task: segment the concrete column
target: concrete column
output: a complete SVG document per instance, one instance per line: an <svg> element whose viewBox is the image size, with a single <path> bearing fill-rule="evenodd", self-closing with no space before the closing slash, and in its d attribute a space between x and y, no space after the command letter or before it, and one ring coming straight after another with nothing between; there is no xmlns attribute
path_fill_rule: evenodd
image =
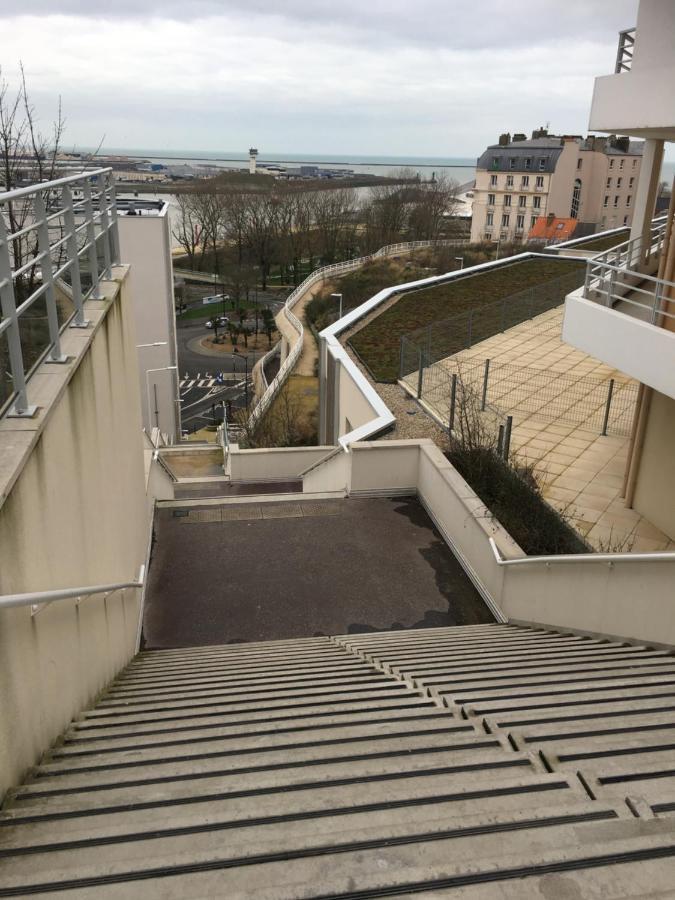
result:
<svg viewBox="0 0 675 900"><path fill-rule="evenodd" d="M636 193L630 239L634 239L643 236L643 248L647 248L650 227L654 212L664 150L664 139L647 139L645 144L639 179Z"/></svg>
<svg viewBox="0 0 675 900"><path fill-rule="evenodd" d="M327 354L325 338L320 336L319 341L319 354L318 367L319 389L319 444L323 445L327 444L326 429L326 354Z"/></svg>

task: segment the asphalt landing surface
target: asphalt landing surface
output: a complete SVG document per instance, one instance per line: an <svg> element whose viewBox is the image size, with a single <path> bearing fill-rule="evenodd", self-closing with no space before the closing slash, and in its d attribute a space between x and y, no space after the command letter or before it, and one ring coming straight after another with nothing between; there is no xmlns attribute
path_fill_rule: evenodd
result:
<svg viewBox="0 0 675 900"><path fill-rule="evenodd" d="M253 503L189 508L160 508L155 519L155 534L144 617L144 647L152 649L426 627L474 624L494 621L486 606L417 500L405 498Z"/></svg>

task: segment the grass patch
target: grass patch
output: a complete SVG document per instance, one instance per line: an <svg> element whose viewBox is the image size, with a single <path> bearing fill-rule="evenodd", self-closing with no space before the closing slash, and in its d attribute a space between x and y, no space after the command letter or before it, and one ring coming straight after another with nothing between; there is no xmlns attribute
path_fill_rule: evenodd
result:
<svg viewBox="0 0 675 900"><path fill-rule="evenodd" d="M218 302L220 303L204 305L197 307L191 308L177 316L178 320L185 320L202 319L206 320L223 314L223 301ZM235 311L234 302L225 300L225 312Z"/></svg>
<svg viewBox="0 0 675 900"><path fill-rule="evenodd" d="M602 237L575 245L569 249L590 250L596 250L599 252L609 249L623 243L629 239L630 231L626 228L614 235Z"/></svg>
<svg viewBox="0 0 675 900"><path fill-rule="evenodd" d="M397 302L352 337L350 343L379 382L395 382L399 374L400 341L401 337L438 321L481 307L500 304L503 299L519 292L540 286L563 276L578 272L578 284L582 282L585 269L584 263L574 261L543 258L537 258L503 266L493 270L459 279L437 286L404 294ZM493 330L474 339L483 339L499 331L498 317L494 317Z"/></svg>
<svg viewBox="0 0 675 900"><path fill-rule="evenodd" d="M544 500L539 487L529 468L510 465L498 457L490 447L461 448L448 451L445 455L476 493L484 504L519 545L527 555L547 555L581 553L591 552L586 544L557 511Z"/></svg>

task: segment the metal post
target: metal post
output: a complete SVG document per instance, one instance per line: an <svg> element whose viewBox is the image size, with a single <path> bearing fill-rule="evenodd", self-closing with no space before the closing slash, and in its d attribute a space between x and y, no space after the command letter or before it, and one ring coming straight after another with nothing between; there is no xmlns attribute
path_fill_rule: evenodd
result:
<svg viewBox="0 0 675 900"><path fill-rule="evenodd" d="M112 261L112 265L119 264L121 260L120 255L118 220L115 187L111 172L106 177L108 180L108 187L110 194L110 202L109 209L111 221L110 236L110 244Z"/></svg>
<svg viewBox="0 0 675 900"><path fill-rule="evenodd" d="M484 372L481 407L481 410L484 411L486 407L486 403L488 387L488 383L490 363L490 359L489 358L485 360Z"/></svg>
<svg viewBox="0 0 675 900"><path fill-rule="evenodd" d="M49 237L49 228L46 218L46 210L44 201L40 191L36 191L33 200L33 209L36 225L39 267L43 286L51 347L47 361L51 363L65 363L68 359L61 352L57 304L53 276Z"/></svg>
<svg viewBox="0 0 675 900"><path fill-rule="evenodd" d="M403 370L404 360L404 343L405 337L403 334L400 339L399 369L399 378L403 380L404 374Z"/></svg>
<svg viewBox="0 0 675 900"><path fill-rule="evenodd" d="M614 386L614 379L610 379L609 383L604 415L602 431L603 436L607 435L609 417Z"/></svg>
<svg viewBox="0 0 675 900"><path fill-rule="evenodd" d="M100 293L98 262L91 188L90 180L85 180L83 184L84 208L85 212L87 244L89 268L92 281L92 285L90 298L96 300L101 300L105 297Z"/></svg>
<svg viewBox="0 0 675 900"><path fill-rule="evenodd" d="M457 374L453 373L452 377L450 402L449 421L449 432L452 433L454 426L454 422L456 406L457 380Z"/></svg>
<svg viewBox="0 0 675 900"><path fill-rule="evenodd" d="M500 331L503 333L505 330L505 320L506 302L506 298L503 298L501 305L501 326Z"/></svg>
<svg viewBox="0 0 675 900"><path fill-rule="evenodd" d="M472 331L473 313L473 309L469 310L468 325L468 348L471 348L472 344Z"/></svg>
<svg viewBox="0 0 675 900"><path fill-rule="evenodd" d="M512 416L507 416L506 423L503 435L503 459L507 462L509 456L511 435L513 418Z"/></svg>
<svg viewBox="0 0 675 900"><path fill-rule="evenodd" d="M417 399L421 399L422 395L424 368L423 350L419 347L418 354L419 359L418 370L417 397Z"/></svg>
<svg viewBox="0 0 675 900"><path fill-rule="evenodd" d="M613 306L613 302L612 298L613 296L616 277L616 271L613 267L610 271L609 281L607 291L607 299L606 306L610 308Z"/></svg>
<svg viewBox="0 0 675 900"><path fill-rule="evenodd" d="M505 430L504 425L499 425L497 445L497 455L501 458L503 453L504 437L504 432Z"/></svg>
<svg viewBox="0 0 675 900"><path fill-rule="evenodd" d="M99 221L103 243L105 272L106 276L111 278L111 269L112 265L111 248L110 225L108 214L108 206L105 177L102 173L97 179L99 190Z"/></svg>
<svg viewBox="0 0 675 900"><path fill-rule="evenodd" d="M16 417L30 417L35 414L37 407L28 405L21 339L16 307L13 284L11 260L6 228L3 216L0 212L0 308L3 320L9 323L5 331L7 339L9 358L9 363L15 397L15 401L8 415ZM4 373L0 372L0 376L4 378Z"/></svg>
<svg viewBox="0 0 675 900"><path fill-rule="evenodd" d="M90 324L85 318L84 313L77 239L72 193L69 186L65 185L62 191L62 200L64 207L64 218L67 235L67 241L68 253L71 261L70 268L72 297L75 310L75 318L69 327L86 328Z"/></svg>

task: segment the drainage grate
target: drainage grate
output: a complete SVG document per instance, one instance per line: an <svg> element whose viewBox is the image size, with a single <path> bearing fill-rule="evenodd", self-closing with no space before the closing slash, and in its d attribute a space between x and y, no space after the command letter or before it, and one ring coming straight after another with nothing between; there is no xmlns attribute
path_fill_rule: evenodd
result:
<svg viewBox="0 0 675 900"><path fill-rule="evenodd" d="M340 503L302 502L300 503L230 504L208 508L192 509L177 509L173 510L174 517L181 517L184 524L197 524L202 523L267 519L296 518L340 515L342 508Z"/></svg>

